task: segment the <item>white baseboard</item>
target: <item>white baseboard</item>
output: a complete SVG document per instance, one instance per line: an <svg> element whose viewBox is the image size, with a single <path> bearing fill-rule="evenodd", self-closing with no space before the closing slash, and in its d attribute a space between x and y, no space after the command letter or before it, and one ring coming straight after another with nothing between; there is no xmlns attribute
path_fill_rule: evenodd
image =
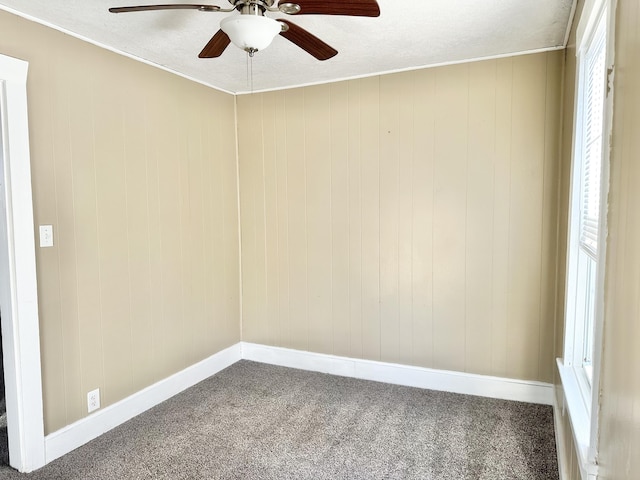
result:
<svg viewBox="0 0 640 480"><path fill-rule="evenodd" d="M355 378L428 389L502 399L549 405L553 404L554 391L553 384L441 370L329 355L241 342L243 359L282 366Z"/></svg>
<svg viewBox="0 0 640 480"><path fill-rule="evenodd" d="M238 343L207 358L116 403L94 413L45 437L45 461L48 463L75 449L132 418L181 392L240 360L241 356L241 344Z"/></svg>
<svg viewBox="0 0 640 480"><path fill-rule="evenodd" d="M526 402L552 405L554 396L552 384L463 373L314 353L256 344L241 342L212 356L91 415L46 436L45 441L45 458L46 464L54 460L194 385L242 359L324 373L421 388Z"/></svg>

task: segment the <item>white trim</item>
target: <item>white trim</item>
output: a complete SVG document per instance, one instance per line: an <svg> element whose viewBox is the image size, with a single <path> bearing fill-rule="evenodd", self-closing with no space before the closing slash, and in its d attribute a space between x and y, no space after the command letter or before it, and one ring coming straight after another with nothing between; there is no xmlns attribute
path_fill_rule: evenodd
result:
<svg viewBox="0 0 640 480"><path fill-rule="evenodd" d="M0 9L17 16L60 32L98 47L128 58L173 74L186 79L213 89L228 94L235 95L235 93L216 86L212 84L177 71L162 65L126 52L87 37L49 22L4 5L0 5Z"/></svg>
<svg viewBox="0 0 640 480"><path fill-rule="evenodd" d="M604 10L611 0L586 0L576 30L576 55L578 56L585 47L590 38L593 34L596 26L604 11Z"/></svg>
<svg viewBox="0 0 640 480"><path fill-rule="evenodd" d="M3 151L4 163L0 178L1 187L0 218L2 225L0 229L0 298L3 306L2 321L10 464L19 471L28 472L41 467L45 462L38 309L34 232L27 108L27 78L28 62L0 55L0 102L5 120L3 136Z"/></svg>
<svg viewBox="0 0 640 480"><path fill-rule="evenodd" d="M552 405L554 396L552 384L478 375L327 355L255 344L240 342L212 356L91 415L50 434L45 437L46 464L81 446L123 423L243 359L264 363L394 384L524 402Z"/></svg>
<svg viewBox="0 0 640 480"><path fill-rule="evenodd" d="M567 47L572 28L574 22L576 10L577 10L577 0L573 0L573 1L569 17L569 20L566 29L563 44L564 48L566 48Z"/></svg>
<svg viewBox="0 0 640 480"><path fill-rule="evenodd" d="M578 383L578 378L576 372L576 368L564 365L562 359L557 359L558 370L561 378L563 393L563 411L566 409L571 427L571 431L578 461L581 478L585 480L598 477L598 466L593 460L590 450L590 443L591 421L587 406ZM554 415L558 416L560 408L554 401ZM562 428L556 423L556 436ZM558 459L559 463L561 455L559 450Z"/></svg>
<svg viewBox="0 0 640 480"><path fill-rule="evenodd" d="M578 458L582 464L587 462L589 438L590 418L589 412L580 388L576 373L576 367L565 366L562 359L557 359L557 365L561 380L564 396L563 404L567 408L575 446Z"/></svg>
<svg viewBox="0 0 640 480"><path fill-rule="evenodd" d="M420 367L329 355L242 342L242 358L258 362L361 379L441 391L541 404L553 405L553 386L547 383L432 369Z"/></svg>
<svg viewBox="0 0 640 480"><path fill-rule="evenodd" d="M556 445L559 480L570 480L567 463L568 455L565 445L565 434L562 423L563 413L563 409L561 409L558 400L557 395L554 395L553 405L554 427Z"/></svg>
<svg viewBox="0 0 640 480"><path fill-rule="evenodd" d="M207 358L116 403L94 413L89 416L48 435L45 439L46 453L46 462L48 463L77 448L123 423L228 367L241 359L241 345L238 343Z"/></svg>
<svg viewBox="0 0 640 480"><path fill-rule="evenodd" d="M328 81L311 82L253 91L231 91L224 89L169 68L102 43L33 16L4 5L0 5L0 9L34 22L61 32L73 37L123 56L160 69L187 79L222 92L234 95L242 95L269 92L317 85L378 76L383 75L444 66L525 55L566 49L566 38L561 45L548 47L473 58L427 65L397 69L339 78ZM569 30L571 25L570 21Z"/></svg>
<svg viewBox="0 0 640 480"><path fill-rule="evenodd" d="M480 57L469 58L453 61L449 61L406 68L394 69L332 79L285 86L248 91L237 91L233 95L246 95L292 89L301 88L318 85L326 85L339 82L354 80L392 74L447 66L492 60L555 51L565 49L565 45L559 45L550 47L492 55Z"/></svg>
<svg viewBox="0 0 640 480"><path fill-rule="evenodd" d="M573 212L570 216L568 243L565 318L565 331L563 359L558 359L558 368L565 393L564 404L567 408L582 478L596 478L599 434L600 382L604 312L604 286L605 280L608 196L613 103L613 77L608 73L606 81L611 90L606 93L604 109L600 205L599 252L597 260L596 294L594 320L594 343L592 363L593 372L590 387L585 388L584 373L581 368L574 368L573 362L578 358L573 345L578 339L578 330L575 324L575 303L578 299L575 286L578 270L577 249L574 237L577 227ZM583 55L591 42L601 20L605 22L607 51L605 65L608 72L613 72L615 45L615 11L618 0L587 0L577 27L577 58L576 93L571 170L571 205L573 210L575 200L576 152L580 149L582 106L583 87L582 83Z"/></svg>
<svg viewBox="0 0 640 480"><path fill-rule="evenodd" d="M598 271L602 273L597 278L596 292L601 292L603 300L605 290L607 255L606 245L608 236L608 203L610 184L610 158L612 147L614 95L615 57L616 18L617 0L605 0L607 4L606 14L607 30L607 44L606 67L608 72L606 80L609 90L605 95L605 101L602 170L601 177L601 227L599 233L598 243L603 245L603 250L598 259ZM600 411L600 381L602 360L604 317L604 299L600 304L596 304L594 340L592 385L596 394L592 395L589 457L590 461L597 463L600 437L599 433Z"/></svg>

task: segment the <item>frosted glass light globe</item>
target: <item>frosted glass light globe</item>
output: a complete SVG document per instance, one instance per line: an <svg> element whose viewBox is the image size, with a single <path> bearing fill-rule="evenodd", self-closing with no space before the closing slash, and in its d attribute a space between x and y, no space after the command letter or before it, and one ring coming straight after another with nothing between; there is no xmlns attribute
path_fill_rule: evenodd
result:
<svg viewBox="0 0 640 480"><path fill-rule="evenodd" d="M232 43L243 50L247 51L251 53L257 51L262 50L269 46L275 36L281 32L281 24L272 18L256 15L233 15L223 19L220 23L221 30L228 35Z"/></svg>

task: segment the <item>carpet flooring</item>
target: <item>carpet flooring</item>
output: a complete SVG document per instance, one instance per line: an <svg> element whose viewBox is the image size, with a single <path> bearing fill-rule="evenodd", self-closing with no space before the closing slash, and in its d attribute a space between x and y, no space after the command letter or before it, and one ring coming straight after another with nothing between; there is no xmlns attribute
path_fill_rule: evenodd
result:
<svg viewBox="0 0 640 480"><path fill-rule="evenodd" d="M0 479L95 480L152 479L416 479L429 480L558 479L552 407L417 389L352 379L244 361L232 366L31 474L20 474L6 467L0 469Z"/></svg>

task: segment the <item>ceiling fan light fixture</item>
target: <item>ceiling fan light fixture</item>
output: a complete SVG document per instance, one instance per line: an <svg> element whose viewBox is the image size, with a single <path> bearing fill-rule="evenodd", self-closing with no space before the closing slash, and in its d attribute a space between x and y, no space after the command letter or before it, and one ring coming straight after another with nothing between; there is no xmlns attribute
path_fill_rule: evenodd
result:
<svg viewBox="0 0 640 480"><path fill-rule="evenodd" d="M256 15L234 15L224 18L220 23L220 27L223 32L227 34L232 43L241 49L251 53L267 48L271 43L274 37L281 32L281 24L272 18Z"/></svg>

